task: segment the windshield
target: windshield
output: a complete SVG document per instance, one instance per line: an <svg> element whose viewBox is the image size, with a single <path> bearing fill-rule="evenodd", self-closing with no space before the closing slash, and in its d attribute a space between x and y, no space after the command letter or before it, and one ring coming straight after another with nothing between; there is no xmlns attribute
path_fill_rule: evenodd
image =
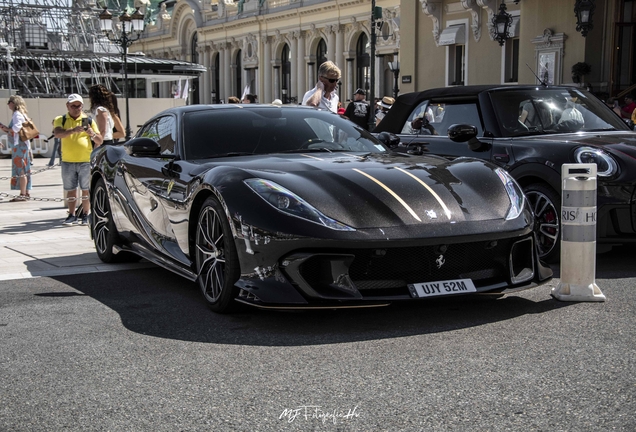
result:
<svg viewBox="0 0 636 432"><path fill-rule="evenodd" d="M330 112L303 108L262 106L262 107L214 109L190 112L184 115L183 128L185 156L188 160L237 155L303 152L368 152L377 153L388 152L387 148L373 136L350 121Z"/></svg>
<svg viewBox="0 0 636 432"><path fill-rule="evenodd" d="M544 88L538 87L534 89L509 89L492 91L490 95L501 129L502 136L511 137L537 134L566 133L590 131L626 131L630 130L623 120L618 116L599 99L586 91L574 88Z"/></svg>

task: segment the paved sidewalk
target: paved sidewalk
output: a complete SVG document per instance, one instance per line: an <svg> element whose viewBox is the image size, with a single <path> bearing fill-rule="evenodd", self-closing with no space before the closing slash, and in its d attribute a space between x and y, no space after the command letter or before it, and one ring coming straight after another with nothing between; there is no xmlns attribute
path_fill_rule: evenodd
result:
<svg viewBox="0 0 636 432"><path fill-rule="evenodd" d="M20 192L10 190L11 164L10 158L2 158L0 165L0 280L16 279L41 276L50 276L96 272L145 267L153 265L145 261L132 264L106 264L101 262L97 256L87 226L66 226L61 224L68 214L63 201L63 190L59 165L47 170L48 158L35 158L33 168L31 200L24 202L9 202L11 198Z"/></svg>

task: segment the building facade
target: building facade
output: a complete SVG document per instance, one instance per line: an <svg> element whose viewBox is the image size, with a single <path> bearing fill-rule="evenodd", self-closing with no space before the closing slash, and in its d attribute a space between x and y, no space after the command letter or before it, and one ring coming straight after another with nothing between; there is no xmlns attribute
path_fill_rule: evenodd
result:
<svg viewBox="0 0 636 432"><path fill-rule="evenodd" d="M635 61L634 0L593 0L587 36L583 37L575 9L581 0L377 0L373 3L368 0L218 0L197 2L192 0L162 2L143 38L130 49L143 51L147 56L194 62L206 67L207 71L192 82L193 95L189 103L225 102L229 96L240 96L247 89L265 103L278 98L287 103L299 102L306 91L314 86L318 67L324 60L333 60L343 72L339 89L341 101L349 99L357 87L369 89L371 85L376 96L391 95L397 85L401 93L443 86L481 84L532 84L544 81L548 83L587 86L600 95L621 95L632 90L636 75ZM512 16L509 37L501 46L495 38L493 19L503 10ZM371 60L371 12L373 4L382 8L381 16L377 14L375 56ZM584 76L572 76L572 67L578 63L587 63L592 69ZM158 83L155 92L164 97L174 90L168 83ZM371 61L375 69L375 81L370 83ZM395 70L394 60L399 60L399 72Z"/></svg>

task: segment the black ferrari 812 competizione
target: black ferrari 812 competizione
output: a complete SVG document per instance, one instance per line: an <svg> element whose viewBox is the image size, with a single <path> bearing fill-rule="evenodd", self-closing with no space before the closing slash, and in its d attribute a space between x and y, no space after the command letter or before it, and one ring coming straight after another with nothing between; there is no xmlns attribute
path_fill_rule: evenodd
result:
<svg viewBox="0 0 636 432"><path fill-rule="evenodd" d="M440 296L476 293L500 294L536 286L552 277L552 271L538 259L533 231L533 217L520 187L505 170L480 159L459 158L452 161L436 156L417 156L392 152L373 136L341 116L312 108L265 105L195 105L166 110L146 122L132 139L123 145L98 147L92 154L91 203L91 233L100 259L106 262L142 257L198 283L206 301L217 312L228 312L242 303L264 308L313 308L362 307Z"/></svg>

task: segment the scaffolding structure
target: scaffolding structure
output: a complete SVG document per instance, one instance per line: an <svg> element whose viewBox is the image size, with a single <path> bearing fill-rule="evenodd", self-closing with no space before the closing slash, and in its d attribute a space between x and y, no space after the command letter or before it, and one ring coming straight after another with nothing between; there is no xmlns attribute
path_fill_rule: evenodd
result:
<svg viewBox="0 0 636 432"><path fill-rule="evenodd" d="M112 43L101 31L98 15L106 5L112 11L133 11L126 0L97 0L49 0L0 0L0 84L2 88L15 90L24 97L62 97L70 93L86 94L92 84L103 84L116 93L121 93L118 84L122 85L121 47Z"/></svg>

